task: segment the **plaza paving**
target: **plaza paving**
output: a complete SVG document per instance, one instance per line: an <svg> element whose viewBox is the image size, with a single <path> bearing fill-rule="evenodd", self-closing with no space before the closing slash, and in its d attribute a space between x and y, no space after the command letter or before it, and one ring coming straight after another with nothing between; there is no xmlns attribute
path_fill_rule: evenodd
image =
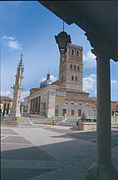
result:
<svg viewBox="0 0 118 180"><path fill-rule="evenodd" d="M2 158L2 174L1 179L4 180L77 180L75 179L81 180L85 180L85 176L88 170L88 168L91 164L96 158L96 132L92 131L86 132L81 132L70 130L69 127L54 126L48 125L39 125L36 127L17 127L1 126L1 136L2 144L1 142ZM114 128L112 131L112 161L115 167L118 169L118 128Z"/></svg>

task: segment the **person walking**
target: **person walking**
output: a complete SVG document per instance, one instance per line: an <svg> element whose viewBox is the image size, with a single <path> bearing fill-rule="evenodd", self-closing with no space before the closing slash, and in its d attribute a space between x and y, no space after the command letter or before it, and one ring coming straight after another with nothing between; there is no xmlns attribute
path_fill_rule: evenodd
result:
<svg viewBox="0 0 118 180"><path fill-rule="evenodd" d="M78 118L78 122L77 120L76 124L78 127L78 131L79 129L80 120Z"/></svg>

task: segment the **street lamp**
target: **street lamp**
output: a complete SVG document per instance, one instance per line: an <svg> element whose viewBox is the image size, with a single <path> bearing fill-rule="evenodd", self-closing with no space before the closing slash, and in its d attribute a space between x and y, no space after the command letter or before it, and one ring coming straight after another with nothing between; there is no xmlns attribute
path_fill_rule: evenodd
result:
<svg viewBox="0 0 118 180"><path fill-rule="evenodd" d="M67 50L69 43L71 43L71 39L70 35L68 35L64 30L61 32L56 36L55 37L57 45L58 43L59 50L61 54L64 54Z"/></svg>

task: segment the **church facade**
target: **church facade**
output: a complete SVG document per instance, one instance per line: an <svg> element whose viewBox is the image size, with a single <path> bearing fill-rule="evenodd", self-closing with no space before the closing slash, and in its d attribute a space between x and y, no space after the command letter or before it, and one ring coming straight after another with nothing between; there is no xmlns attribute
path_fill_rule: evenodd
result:
<svg viewBox="0 0 118 180"><path fill-rule="evenodd" d="M60 59L59 76L59 80L56 81L52 83L50 79L50 74L47 75L47 79L41 83L40 88L33 88L30 90L30 94L29 96L25 98L25 102L24 103L28 113L36 113L49 118L56 116L57 117L64 117L71 118L69 117L77 118L81 118L83 112L86 117L87 118L96 119L96 98L94 97L89 97L89 93L83 91L83 48L81 47L70 43L66 53L64 54L60 54Z"/></svg>

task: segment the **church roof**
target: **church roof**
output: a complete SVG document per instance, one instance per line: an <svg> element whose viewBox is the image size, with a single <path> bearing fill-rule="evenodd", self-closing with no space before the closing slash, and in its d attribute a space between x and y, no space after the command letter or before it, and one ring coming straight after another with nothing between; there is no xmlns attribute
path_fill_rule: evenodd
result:
<svg viewBox="0 0 118 180"><path fill-rule="evenodd" d="M52 85L52 81L50 79L50 74L48 72L47 77L47 79L45 81L41 82L40 87L40 88L46 86L50 85L51 83Z"/></svg>
<svg viewBox="0 0 118 180"><path fill-rule="evenodd" d="M12 101L10 102L14 101L9 97L5 96L0 96L0 102L5 101Z"/></svg>

